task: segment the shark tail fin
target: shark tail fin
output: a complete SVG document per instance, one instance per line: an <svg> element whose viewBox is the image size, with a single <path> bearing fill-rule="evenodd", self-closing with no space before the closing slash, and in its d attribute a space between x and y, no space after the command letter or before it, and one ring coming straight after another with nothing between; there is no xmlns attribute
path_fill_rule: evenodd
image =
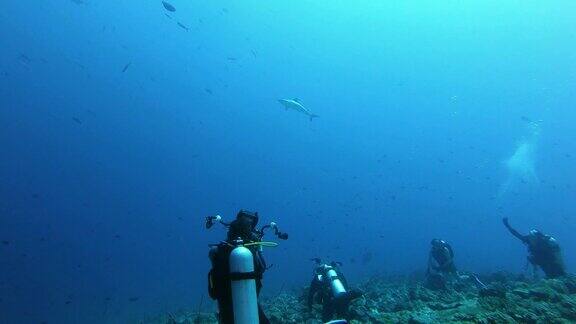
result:
<svg viewBox="0 0 576 324"><path fill-rule="evenodd" d="M314 118L318 118L320 116L313 114L312 114L308 117L310 117L310 120L311 122Z"/></svg>

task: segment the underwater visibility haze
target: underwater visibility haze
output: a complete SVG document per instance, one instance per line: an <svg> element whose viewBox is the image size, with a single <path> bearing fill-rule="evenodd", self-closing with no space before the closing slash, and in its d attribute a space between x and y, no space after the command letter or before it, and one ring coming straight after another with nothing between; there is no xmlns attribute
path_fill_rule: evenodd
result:
<svg viewBox="0 0 576 324"><path fill-rule="evenodd" d="M240 208L259 212L261 224L274 221L290 238L264 251L269 268L264 275L262 296L271 296L308 286L316 258L339 261L351 284L382 275L424 276L431 239L442 238L452 244L458 269L479 273L526 273L526 248L507 232L501 221L504 216L523 234L535 228L553 236L560 244L568 273L576 269L576 168L576 1L387 1L363 0L233 1L40 0L4 2L0 15L0 323L135 323L149 316L189 308L214 313L216 305L207 295L208 245L226 239L223 227L204 228L204 217L218 214L231 221Z"/></svg>

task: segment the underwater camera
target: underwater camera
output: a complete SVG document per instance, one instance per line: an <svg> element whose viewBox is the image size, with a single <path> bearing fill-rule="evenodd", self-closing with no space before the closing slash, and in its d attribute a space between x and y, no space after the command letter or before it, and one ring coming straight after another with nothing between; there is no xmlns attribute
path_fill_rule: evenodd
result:
<svg viewBox="0 0 576 324"><path fill-rule="evenodd" d="M234 222L238 222L243 221L247 219L251 222L250 225L252 231L256 238L260 240L264 237L266 231L270 229L274 230L274 235L279 239L283 240L287 240L289 236L287 233L280 231L278 226L276 222L271 222L268 224L263 226L259 229L256 229L257 223L258 225L259 217L257 212L251 212L244 210L238 212L235 220L231 222L225 222L220 215L216 215L210 216L205 217L205 228L208 229L212 228L216 223L220 223L229 230Z"/></svg>

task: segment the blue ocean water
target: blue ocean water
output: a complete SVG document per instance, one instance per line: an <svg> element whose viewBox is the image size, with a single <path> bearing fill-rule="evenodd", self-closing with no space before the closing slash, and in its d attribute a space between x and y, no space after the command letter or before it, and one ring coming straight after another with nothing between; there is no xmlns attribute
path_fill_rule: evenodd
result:
<svg viewBox="0 0 576 324"><path fill-rule="evenodd" d="M576 120L576 2L476 1L251 1L168 1L177 10L170 12L158 1L37 0L4 2L0 15L0 323L127 323L147 315L197 306L201 299L207 312L215 307L206 297L207 245L225 238L224 228L204 229L204 216L219 214L230 220L240 208L259 211L262 222L275 221L291 238L264 252L273 267L265 274L263 295L308 284L314 256L341 262L350 282L358 282L374 275L423 273L431 238L440 237L453 244L458 268L476 272L524 272L526 248L505 231L500 219L505 216L523 233L534 227L553 235L562 246L568 270L576 268L575 249L576 145L574 127ZM297 99L318 117L311 121L302 112L285 110L277 99Z"/></svg>

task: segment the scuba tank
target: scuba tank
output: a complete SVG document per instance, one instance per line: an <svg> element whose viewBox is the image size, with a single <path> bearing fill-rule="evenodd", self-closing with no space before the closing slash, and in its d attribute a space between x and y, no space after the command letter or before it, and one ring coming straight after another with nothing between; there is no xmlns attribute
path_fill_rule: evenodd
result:
<svg viewBox="0 0 576 324"><path fill-rule="evenodd" d="M333 297L336 298L344 294L347 292L342 281L339 277L336 268L339 263L337 262L333 262L329 264L323 263L320 258L315 258L311 261L315 261L316 265L314 272L317 282L324 282L324 284L329 285Z"/></svg>
<svg viewBox="0 0 576 324"><path fill-rule="evenodd" d="M325 270L326 272L326 278L329 282L333 297L337 298L339 296L346 293L346 289L344 287L341 280L338 277L337 273L334 268L330 266L326 266Z"/></svg>
<svg viewBox="0 0 576 324"><path fill-rule="evenodd" d="M254 261L252 252L246 247L240 245L232 250L229 259L229 265L232 293L232 302L235 324L250 324L259 322L256 286L254 268Z"/></svg>
<svg viewBox="0 0 576 324"><path fill-rule="evenodd" d="M319 258L315 258L311 261L315 261L316 265L313 278L308 291L308 307L311 311L314 302L321 302L323 307L322 317L324 322L335 316L340 317L346 317L349 315L348 310L351 301L363 295L360 290L347 288L347 284L346 279L339 269L342 263L338 262L325 263ZM339 319L339 320L330 321L325 324L346 324L346 320Z"/></svg>

